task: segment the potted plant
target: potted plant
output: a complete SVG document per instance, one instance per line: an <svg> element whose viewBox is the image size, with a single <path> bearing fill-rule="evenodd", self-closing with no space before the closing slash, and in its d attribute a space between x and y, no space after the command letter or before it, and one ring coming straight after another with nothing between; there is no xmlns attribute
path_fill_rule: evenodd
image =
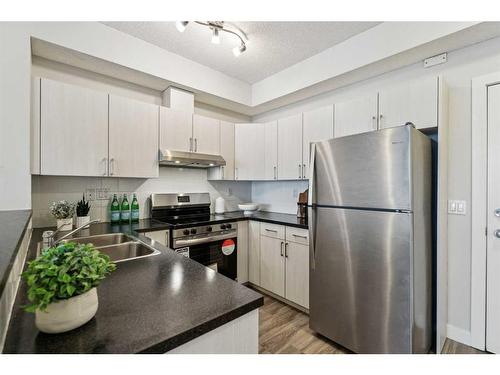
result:
<svg viewBox="0 0 500 375"><path fill-rule="evenodd" d="M74 329L88 322L96 313L98 306L98 300L96 288L105 277L117 267L110 261L109 257L101 253L91 244L78 244L70 242L44 250L39 257L28 263L28 267L22 276L28 283L28 298L31 303L23 307L26 311L36 313L35 322L40 331L47 333L60 333Z"/></svg>
<svg viewBox="0 0 500 375"><path fill-rule="evenodd" d="M88 201L85 200L85 196L83 194L82 200L78 201L76 207L77 220L76 224L78 228L85 224L89 222L90 222L90 217L88 214L90 209L90 205Z"/></svg>
<svg viewBox="0 0 500 375"><path fill-rule="evenodd" d="M53 202L51 206L50 205L50 210L52 214L57 220L57 229L63 231L67 231L72 229L73 218L75 211L75 205L64 200L57 202Z"/></svg>

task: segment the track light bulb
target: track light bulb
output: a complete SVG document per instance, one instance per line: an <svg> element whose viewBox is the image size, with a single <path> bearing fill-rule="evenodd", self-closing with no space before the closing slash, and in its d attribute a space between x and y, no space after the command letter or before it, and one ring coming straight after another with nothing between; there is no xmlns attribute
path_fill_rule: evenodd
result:
<svg viewBox="0 0 500 375"><path fill-rule="evenodd" d="M242 53L246 51L246 45L244 44L239 45L241 46L237 46L233 48L233 55L236 57L240 56Z"/></svg>
<svg viewBox="0 0 500 375"><path fill-rule="evenodd" d="M213 28L213 32L211 42L214 44L220 44L220 40L219 31L217 28Z"/></svg>
<svg viewBox="0 0 500 375"><path fill-rule="evenodd" d="M176 27L179 32L184 32L189 21L176 21Z"/></svg>

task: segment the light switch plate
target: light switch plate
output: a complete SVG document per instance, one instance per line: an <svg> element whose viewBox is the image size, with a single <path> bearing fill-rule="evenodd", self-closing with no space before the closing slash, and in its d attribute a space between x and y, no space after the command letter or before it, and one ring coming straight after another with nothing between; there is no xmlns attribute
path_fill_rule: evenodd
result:
<svg viewBox="0 0 500 375"><path fill-rule="evenodd" d="M449 214L460 215L466 215L467 212L466 207L466 201L462 200L449 200L448 203L448 212Z"/></svg>
<svg viewBox="0 0 500 375"><path fill-rule="evenodd" d="M87 188L85 191L85 199L88 201L94 201L96 198L96 189L94 188Z"/></svg>
<svg viewBox="0 0 500 375"><path fill-rule="evenodd" d="M97 188L96 191L96 199L99 200L109 200L109 188L105 188Z"/></svg>

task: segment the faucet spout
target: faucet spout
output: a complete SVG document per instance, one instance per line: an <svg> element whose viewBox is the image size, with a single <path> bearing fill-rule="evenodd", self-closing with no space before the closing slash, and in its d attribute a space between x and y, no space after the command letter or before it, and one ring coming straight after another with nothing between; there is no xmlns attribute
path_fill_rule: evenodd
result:
<svg viewBox="0 0 500 375"><path fill-rule="evenodd" d="M66 234L60 238L56 241L54 239L55 235L60 231L58 230L57 230L53 233L49 239L49 247L53 247L55 246L65 239L82 230L88 227L93 224L101 222L99 221L101 220L97 219L89 222L77 228Z"/></svg>

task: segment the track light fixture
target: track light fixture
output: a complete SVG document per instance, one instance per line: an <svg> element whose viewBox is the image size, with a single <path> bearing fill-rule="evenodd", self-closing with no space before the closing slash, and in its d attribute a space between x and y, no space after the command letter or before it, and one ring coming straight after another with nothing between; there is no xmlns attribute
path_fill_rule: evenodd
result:
<svg viewBox="0 0 500 375"><path fill-rule="evenodd" d="M220 32L223 32L234 35L239 38L240 44L232 49L234 57L239 57L242 53L246 51L246 43L248 40L245 33L234 25L225 24L224 21L194 21L194 23L207 27L211 30L212 34L211 41L214 44L220 44ZM179 32L184 32L189 22L190 21L176 21L176 27Z"/></svg>

